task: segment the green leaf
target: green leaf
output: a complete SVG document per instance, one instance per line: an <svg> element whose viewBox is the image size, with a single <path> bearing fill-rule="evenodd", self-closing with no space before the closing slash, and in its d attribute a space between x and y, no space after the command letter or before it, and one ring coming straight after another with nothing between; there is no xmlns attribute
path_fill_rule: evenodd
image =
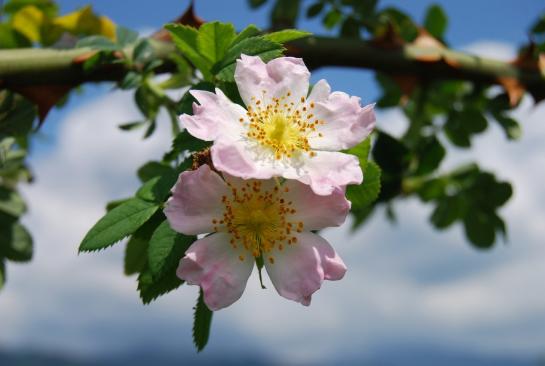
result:
<svg viewBox="0 0 545 366"><path fill-rule="evenodd" d="M373 149L373 158L383 171L394 175L398 175L407 170L410 162L409 151L403 143L395 138L383 132L380 132L375 142Z"/></svg>
<svg viewBox="0 0 545 366"><path fill-rule="evenodd" d="M21 215L26 211L26 207L24 202L20 195L15 191L0 186L0 211L8 214L15 217L19 217Z"/></svg>
<svg viewBox="0 0 545 366"><path fill-rule="evenodd" d="M143 80L142 75L138 73L133 71L129 71L119 83L119 87L124 90L138 87L142 82Z"/></svg>
<svg viewBox="0 0 545 366"><path fill-rule="evenodd" d="M136 45L133 50L132 57L133 61L138 63L145 64L149 63L153 59L154 55L154 49L149 39L141 39Z"/></svg>
<svg viewBox="0 0 545 366"><path fill-rule="evenodd" d="M431 221L434 226L440 229L446 228L451 225L457 220L464 216L466 210L462 198L457 196L447 197L443 199L439 200L438 204L434 210L430 218Z"/></svg>
<svg viewBox="0 0 545 366"><path fill-rule="evenodd" d="M488 124L487 120L483 114L482 111L474 108L469 108L471 109L466 109L459 113L458 117L460 120L460 122L465 129L467 131L472 134L475 134L483 132L486 130Z"/></svg>
<svg viewBox="0 0 545 366"><path fill-rule="evenodd" d="M421 139L420 143L416 146L416 153L418 157L418 166L415 173L417 175L425 175L430 173L436 170L439 166L446 154L446 150L435 136L430 137Z"/></svg>
<svg viewBox="0 0 545 366"><path fill-rule="evenodd" d="M505 132L506 137L510 140L519 140L522 134L522 129L519 123L514 119L501 114L497 114L493 116L495 119Z"/></svg>
<svg viewBox="0 0 545 366"><path fill-rule="evenodd" d="M127 244L125 252L124 261L124 271L125 275L129 276L136 273L139 273L145 269L147 261L147 250L149 239L144 236L139 235L137 231L132 235Z"/></svg>
<svg viewBox="0 0 545 366"><path fill-rule="evenodd" d="M204 302L204 295L202 289L200 289L199 297L195 308L193 330L193 340L198 352L202 351L208 342L210 331L213 313L206 305Z"/></svg>
<svg viewBox="0 0 545 366"><path fill-rule="evenodd" d="M146 201L153 202L159 204L163 203L169 194L171 189L176 182L178 176L174 170L170 170L163 175L154 177L145 182L141 188L136 192L136 197Z"/></svg>
<svg viewBox="0 0 545 366"><path fill-rule="evenodd" d="M33 124L36 117L36 111L35 106L24 98L17 96L12 96L10 92L5 98L2 103L2 110L0 110L0 137L5 136L25 136L32 130Z"/></svg>
<svg viewBox="0 0 545 366"><path fill-rule="evenodd" d="M464 219L464 223L465 233L473 245L480 249L488 249L492 247L495 241L496 221L492 216L494 215L482 211L474 210L470 210Z"/></svg>
<svg viewBox="0 0 545 366"><path fill-rule="evenodd" d="M149 88L144 84L138 87L135 92L134 96L135 102L142 114L150 120L155 119L161 105L161 101L155 93Z"/></svg>
<svg viewBox="0 0 545 366"><path fill-rule="evenodd" d="M249 3L250 8L255 9L259 8L267 2L267 0L248 0L248 5Z"/></svg>
<svg viewBox="0 0 545 366"><path fill-rule="evenodd" d="M313 4L309 7L308 8L306 14L307 18L313 18L317 16L323 10L325 3L321 1L320 1Z"/></svg>
<svg viewBox="0 0 545 366"><path fill-rule="evenodd" d="M422 201L427 202L437 199L440 197L445 195L445 190L448 184L448 179L442 178L434 178L436 179L431 179L424 182L418 189L417 193Z"/></svg>
<svg viewBox="0 0 545 366"><path fill-rule="evenodd" d="M173 148L180 152L185 151L191 152L195 152L200 151L210 146L211 142L198 139L193 136L186 130L184 130L176 136L173 142Z"/></svg>
<svg viewBox="0 0 545 366"><path fill-rule="evenodd" d="M121 47L119 48L123 48L135 42L138 38L138 33L134 31L124 27L120 26L116 26L116 43Z"/></svg>
<svg viewBox="0 0 545 366"><path fill-rule="evenodd" d="M213 66L212 72L217 75L217 78L223 81L231 82L234 81L234 74L236 62L242 53L247 55L258 56L265 62L267 62L277 57L281 56L284 49L280 44L265 39L261 37L252 37L241 41L229 49L222 61Z"/></svg>
<svg viewBox="0 0 545 366"><path fill-rule="evenodd" d="M133 233L140 227L159 209L158 205L152 202L148 202L137 198L133 198L111 210L96 223L86 235L80 245L79 251L93 251L106 248L121 240L127 236Z"/></svg>
<svg viewBox="0 0 545 366"><path fill-rule="evenodd" d="M341 36L347 38L355 39L359 39L360 37L360 22L354 18L352 17L347 17L342 24L341 29Z"/></svg>
<svg viewBox="0 0 545 366"><path fill-rule="evenodd" d="M24 262L31 260L33 252L33 246L32 239L26 228L22 225L14 218L4 215L0 215L0 257L5 257L13 261Z"/></svg>
<svg viewBox="0 0 545 366"><path fill-rule="evenodd" d="M76 44L75 48L82 48L87 47L100 50L107 51L115 51L120 49L120 46L112 41L108 37L93 35L95 36L90 36L80 39Z"/></svg>
<svg viewBox="0 0 545 366"><path fill-rule="evenodd" d="M271 12L271 24L272 24L279 28L293 28L297 20L299 14L299 10L301 2L300 0L276 0Z"/></svg>
<svg viewBox="0 0 545 366"><path fill-rule="evenodd" d="M340 22L342 18L342 14L339 10L335 9L331 9L325 16L322 21L323 24L325 28L330 29L334 27Z"/></svg>
<svg viewBox="0 0 545 366"><path fill-rule="evenodd" d="M394 82L391 78L385 74L381 73L376 73L375 76L377 82L383 93L377 102L377 107L384 108L391 107L395 107L399 105L402 96L402 92L398 84Z"/></svg>
<svg viewBox="0 0 545 366"><path fill-rule="evenodd" d="M235 31L234 26L230 23L221 23L216 21L214 22L208 22L203 24L199 29L197 37L197 46L199 53L209 60L213 64L221 60L225 54L229 46L235 38Z"/></svg>
<svg viewBox="0 0 545 366"><path fill-rule="evenodd" d="M144 126L147 122L148 121L133 121L135 122L130 122L119 125L118 124L118 128L124 131L130 131L138 129Z"/></svg>
<svg viewBox="0 0 545 366"><path fill-rule="evenodd" d="M442 39L446 30L448 22L447 16L440 5L434 4L429 7L426 14L424 22L424 26L429 33L433 36L439 39Z"/></svg>
<svg viewBox="0 0 545 366"><path fill-rule="evenodd" d="M196 68L200 70L207 81L213 79L210 70L212 63L200 54L198 52L197 43L198 31L194 28L178 24L168 24L164 27L171 33L173 41L178 48L189 60Z"/></svg>
<svg viewBox="0 0 545 366"><path fill-rule="evenodd" d="M362 185L348 185L346 193L347 197L352 203L352 207L357 210L370 205L376 200L380 192L381 184L380 178L381 174L379 166L373 161L369 161L364 171L364 179Z"/></svg>
<svg viewBox="0 0 545 366"><path fill-rule="evenodd" d="M284 43L295 40L307 37L311 35L312 33L304 31L293 29L285 29L277 32L269 33L263 36L264 39L283 44Z"/></svg>
<svg viewBox="0 0 545 366"><path fill-rule="evenodd" d="M149 161L142 166L137 170L137 174L139 178L143 183L148 181L153 178L159 176L167 175L174 171L170 165L163 163L155 161Z"/></svg>
<svg viewBox="0 0 545 366"><path fill-rule="evenodd" d="M115 208L126 202L130 201L133 198L131 197L132 198L127 198L114 200L107 203L106 206L106 211L110 211Z"/></svg>
<svg viewBox="0 0 545 366"><path fill-rule="evenodd" d="M140 273L146 269L148 261L147 251L148 251L149 242L153 233L158 226L165 218L163 214L158 210L150 219L131 235L126 247L124 261L124 273L127 275L131 275L135 273Z"/></svg>
<svg viewBox="0 0 545 366"><path fill-rule="evenodd" d="M0 25L0 48L4 49L15 48L20 48L31 47L32 43L24 36L19 32L11 27L9 24L4 23Z"/></svg>
<svg viewBox="0 0 545 366"><path fill-rule="evenodd" d="M177 288L184 283L176 275L175 267L160 278L154 278L148 268L138 275L138 289L142 300L144 304L148 304L160 296L169 292Z"/></svg>
<svg viewBox="0 0 545 366"><path fill-rule="evenodd" d="M181 234L173 230L168 221L163 221L154 232L149 242L148 255L148 259L149 269L153 277L156 278L163 276L166 271L176 268L180 260L184 255L185 252L196 239L195 237Z"/></svg>
<svg viewBox="0 0 545 366"><path fill-rule="evenodd" d="M251 37L258 36L261 32L261 31L258 27L253 24L250 24L243 30L239 33L238 34L232 42L231 45L232 46L238 43L243 40Z"/></svg>
<svg viewBox="0 0 545 366"><path fill-rule="evenodd" d="M354 155L358 157L362 170L365 170L368 161L370 149L371 147L371 138L369 137L364 140L364 141L349 149L345 151L346 153Z"/></svg>

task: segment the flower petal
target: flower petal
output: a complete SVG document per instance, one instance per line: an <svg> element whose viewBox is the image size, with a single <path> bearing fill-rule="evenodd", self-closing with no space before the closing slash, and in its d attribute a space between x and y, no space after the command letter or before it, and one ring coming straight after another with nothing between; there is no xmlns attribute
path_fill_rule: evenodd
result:
<svg viewBox="0 0 545 366"><path fill-rule="evenodd" d="M286 201L292 201L296 212L293 216L296 221L304 222L304 231L321 229L327 227L340 226L345 220L351 206L350 202L345 197L344 189L339 188L335 188L331 194L326 196L315 194L309 186L300 182L293 180L288 180L283 185L290 190L283 195Z"/></svg>
<svg viewBox="0 0 545 366"><path fill-rule="evenodd" d="M270 178L274 175L274 171L273 167L258 161L255 157L255 153L247 142L242 140L236 141L229 141L226 139L220 139L215 141L211 149L211 154L214 167L218 170L243 179L255 178L258 179L266 179Z"/></svg>
<svg viewBox="0 0 545 366"><path fill-rule="evenodd" d="M197 90L191 90L190 92L200 104L193 103L193 116L185 114L180 116L180 121L190 134L202 140L211 141L221 136L229 135L234 137L239 136L244 132L239 120L246 117L246 110L239 105L232 102L226 97L220 89L216 89L216 94L207 91Z"/></svg>
<svg viewBox="0 0 545 366"><path fill-rule="evenodd" d="M234 76L240 94L246 106L253 105L258 99L268 105L272 100L272 98L279 98L286 97L285 102L290 102L299 103L301 97L306 97L308 92L310 73L301 58L283 57L272 60L266 64L258 56L253 56L241 55L241 59L237 60L237 64ZM290 96L287 95L289 91Z"/></svg>
<svg viewBox="0 0 545 366"><path fill-rule="evenodd" d="M204 294L204 301L211 310L216 311L230 305L239 299L244 291L247 282L253 268L254 260L253 256L248 256L241 261L238 252L229 244L230 236L225 233L216 233L194 242L186 252L186 256L181 259L176 273L180 279L185 280L188 284L201 286Z"/></svg>
<svg viewBox="0 0 545 366"><path fill-rule="evenodd" d="M299 302L307 306L310 304L312 294L320 288L324 279L333 280L338 280L342 278L346 271L346 266L342 260L326 240L315 234L307 232L296 234L297 239L297 243L287 246L281 251L274 252L274 264L267 260L265 262L267 272L274 286L279 294L285 298Z"/></svg>
<svg viewBox="0 0 545 366"><path fill-rule="evenodd" d="M363 174L357 157L353 155L339 152L317 151L315 156L306 158L304 165L306 171L306 175L302 175L298 180L306 184L309 184L314 192L319 195L328 195L332 193L335 188L342 187L351 184L360 184L363 180Z"/></svg>
<svg viewBox="0 0 545 366"><path fill-rule="evenodd" d="M347 149L359 143L367 137L372 131L375 125L374 105L368 105L362 108L360 105L360 98L352 96L342 92L334 92L329 94L330 88L326 81L320 80L314 87L309 97L309 101L314 101L315 105L313 111L316 118L326 123L317 127L317 133L309 136L309 141L310 145L313 149L334 151ZM322 134L321 138L318 133Z"/></svg>
<svg viewBox="0 0 545 366"><path fill-rule="evenodd" d="M172 228L177 231L185 234L192 235L212 232L214 225L211 221L215 218L221 218L223 214L223 208L221 204L222 196L228 194L228 187L219 175L211 170L208 165L203 165L196 170L181 173L176 184L172 189L173 195L167 202L164 212Z"/></svg>

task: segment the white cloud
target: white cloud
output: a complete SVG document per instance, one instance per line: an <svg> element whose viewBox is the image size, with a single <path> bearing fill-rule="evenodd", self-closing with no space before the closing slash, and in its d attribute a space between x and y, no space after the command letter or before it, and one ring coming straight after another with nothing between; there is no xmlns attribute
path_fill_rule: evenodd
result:
<svg viewBox="0 0 545 366"><path fill-rule="evenodd" d="M232 354L248 348L262 350L274 359L296 364L332 360L342 354L362 354L393 344L437 344L448 347L500 354L529 355L545 350L545 300L539 292L545 275L543 237L545 216L543 183L545 176L542 166L545 106L533 107L526 100L515 114L525 129L520 142L508 142L497 127L475 140L475 148L467 152L455 151L444 164L448 167L472 158L515 184L515 196L503 212L509 223L510 239L508 245L497 245L491 252L477 252L467 244L460 226L445 232L435 232L426 221L430 211L414 199L395 204L400 220L396 226L389 225L380 210L362 230L350 236L349 225L325 231L324 235L335 245L349 267L346 278L338 282L329 282L314 296L312 306L306 308L278 296L270 285L262 291L254 274L242 299L231 307L217 313L209 351L220 350ZM105 201L132 194L137 185L133 171L145 161L160 157L170 144L168 125L164 120L157 134L147 141L141 141L137 133L118 132L115 124L139 118L129 94L115 92L76 109L62 122L58 143L49 155L32 157L38 181L24 191L32 210L26 220L36 240L36 257L30 265L10 266L8 285L0 296L0 313L4 314L0 331L0 341L3 345L46 347L88 353L121 350L142 342L152 342L151 347L190 348L191 308L197 293L195 288L186 287L147 307L140 305L133 279L122 275L122 244L101 253L76 255L77 245L87 230L103 213ZM398 111L379 115L379 126L397 134L403 130L403 118ZM485 47L486 43L467 47L479 51L491 49L509 56L512 49L505 45Z"/></svg>

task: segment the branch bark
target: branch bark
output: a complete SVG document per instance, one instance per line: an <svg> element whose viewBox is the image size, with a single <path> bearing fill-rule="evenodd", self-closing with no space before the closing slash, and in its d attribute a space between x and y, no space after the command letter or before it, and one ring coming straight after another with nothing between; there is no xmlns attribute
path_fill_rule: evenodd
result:
<svg viewBox="0 0 545 366"><path fill-rule="evenodd" d="M288 44L288 54L303 58L308 66L313 69L322 67L333 66L363 68L381 71L392 74L411 75L427 80L444 79L455 79L487 84L500 84L500 79L510 79L519 82L538 100L545 98L545 76L536 68L526 68L507 62L484 58L445 48L416 46L408 44L397 48L382 48L370 41L324 37L311 37ZM86 73L79 64L73 61L92 51L90 49L82 48L69 50L39 49L26 49L0 50L0 85L5 87L25 85L79 84L86 82L111 81L120 80L128 70L122 65L108 65ZM168 55L176 50L172 44L161 42L157 48L157 57L167 60ZM174 65L167 62L161 71L167 72L173 70Z"/></svg>

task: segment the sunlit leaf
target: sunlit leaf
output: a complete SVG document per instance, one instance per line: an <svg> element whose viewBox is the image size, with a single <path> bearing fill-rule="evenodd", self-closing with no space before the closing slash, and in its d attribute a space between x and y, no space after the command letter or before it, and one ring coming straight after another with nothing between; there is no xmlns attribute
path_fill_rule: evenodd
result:
<svg viewBox="0 0 545 366"><path fill-rule="evenodd" d="M93 251L106 248L114 244L129 235L133 233L153 215L159 208L157 204L136 198L130 200L121 204L110 211L95 224L89 231L81 243L79 249L80 252L85 251Z"/></svg>

